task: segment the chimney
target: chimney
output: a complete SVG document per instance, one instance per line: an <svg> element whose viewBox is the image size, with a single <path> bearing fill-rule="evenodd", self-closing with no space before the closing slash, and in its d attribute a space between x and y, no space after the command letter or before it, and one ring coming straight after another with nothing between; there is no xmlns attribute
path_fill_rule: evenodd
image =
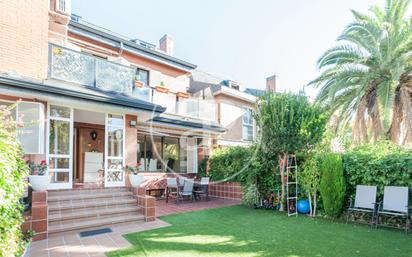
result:
<svg viewBox="0 0 412 257"><path fill-rule="evenodd" d="M276 75L275 75L268 77L266 80L266 91L269 92L275 93L276 91Z"/></svg>
<svg viewBox="0 0 412 257"><path fill-rule="evenodd" d="M161 50L167 54L171 56L173 56L173 40L169 35L165 34L159 41L159 45L160 49Z"/></svg>

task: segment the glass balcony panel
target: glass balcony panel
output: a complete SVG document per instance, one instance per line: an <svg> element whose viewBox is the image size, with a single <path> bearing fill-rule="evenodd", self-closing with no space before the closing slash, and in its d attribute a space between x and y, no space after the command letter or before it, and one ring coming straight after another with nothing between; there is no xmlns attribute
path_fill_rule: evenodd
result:
<svg viewBox="0 0 412 257"><path fill-rule="evenodd" d="M176 113L176 96L175 94L156 92L158 91L154 91L153 96L153 103L160 105L166 108L166 112L169 113Z"/></svg>
<svg viewBox="0 0 412 257"><path fill-rule="evenodd" d="M197 118L210 121L214 121L215 119L215 111L216 111L214 103L207 102L203 100L193 99L180 99L179 103L178 101L178 106L177 113L184 116L188 116Z"/></svg>
<svg viewBox="0 0 412 257"><path fill-rule="evenodd" d="M150 88L146 87L141 88L135 87L133 92L133 96L141 100L148 101L146 102L151 102L152 95L152 91L154 91Z"/></svg>
<svg viewBox="0 0 412 257"><path fill-rule="evenodd" d="M60 47L56 46L51 46L51 58L50 77L52 78L66 81L89 86L93 86L95 77L95 67L94 58L90 56L84 54Z"/></svg>
<svg viewBox="0 0 412 257"><path fill-rule="evenodd" d="M96 87L103 90L112 91L119 93L125 94L131 96L133 91L133 79L135 71L131 68L120 65L103 60L96 59Z"/></svg>

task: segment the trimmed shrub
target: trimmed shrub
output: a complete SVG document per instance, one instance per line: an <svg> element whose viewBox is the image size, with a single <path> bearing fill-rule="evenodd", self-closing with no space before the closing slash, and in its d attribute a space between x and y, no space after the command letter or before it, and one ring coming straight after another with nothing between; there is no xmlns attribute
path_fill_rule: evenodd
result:
<svg viewBox="0 0 412 257"><path fill-rule="evenodd" d="M209 172L210 176L213 181L219 181L223 180L225 181L245 183L248 175L245 169L249 169L251 160L253 153L251 148L236 146L238 147L231 147L217 150L209 159L210 166L210 170Z"/></svg>
<svg viewBox="0 0 412 257"><path fill-rule="evenodd" d="M344 161L345 173L347 180L348 195L354 195L355 191L356 185L374 185L378 186L378 196L382 198L384 186L392 185L395 186L408 186L412 191L412 150L398 146L389 141L381 141L374 144L369 144L358 147L346 153L343 157Z"/></svg>
<svg viewBox="0 0 412 257"><path fill-rule="evenodd" d="M345 185L343 169L343 163L342 158L340 154L325 154L320 161L320 165L319 166L321 171L320 190L322 200L324 209L326 215L333 216L335 217L340 215L344 203L345 195Z"/></svg>
<svg viewBox="0 0 412 257"><path fill-rule="evenodd" d="M23 178L28 175L26 163L22 160L22 153L20 145L15 136L15 131L16 125L10 117L9 109L4 106L0 106L0 256L20 256L24 250L25 242L21 230L21 225L23 222L22 214L23 208L19 201L23 194L25 185Z"/></svg>
<svg viewBox="0 0 412 257"><path fill-rule="evenodd" d="M260 200L260 196L258 190L258 189L255 184L251 183L251 184L244 187L244 195L242 201L243 204L247 206L252 207L256 204L258 204Z"/></svg>

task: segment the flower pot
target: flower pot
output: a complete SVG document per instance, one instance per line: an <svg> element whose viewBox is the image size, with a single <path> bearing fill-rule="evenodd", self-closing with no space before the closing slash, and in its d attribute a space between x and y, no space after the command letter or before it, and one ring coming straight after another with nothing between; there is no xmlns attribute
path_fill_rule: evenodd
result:
<svg viewBox="0 0 412 257"><path fill-rule="evenodd" d="M140 174L135 175L133 174L129 174L129 179L132 186L133 187L139 187L142 182L143 182L144 176Z"/></svg>
<svg viewBox="0 0 412 257"><path fill-rule="evenodd" d="M169 91L169 89L167 87L163 86L158 86L154 89L158 92L163 93L168 93Z"/></svg>
<svg viewBox="0 0 412 257"><path fill-rule="evenodd" d="M50 182L50 176L46 175L30 175L29 178L30 185L32 186L33 190L38 191L46 191Z"/></svg>
<svg viewBox="0 0 412 257"><path fill-rule="evenodd" d="M142 88L144 87L144 85L141 81L135 80L135 87Z"/></svg>

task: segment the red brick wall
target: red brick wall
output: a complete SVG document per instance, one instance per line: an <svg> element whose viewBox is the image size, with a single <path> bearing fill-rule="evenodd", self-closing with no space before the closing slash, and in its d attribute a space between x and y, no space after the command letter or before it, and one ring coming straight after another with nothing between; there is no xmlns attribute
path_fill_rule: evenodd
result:
<svg viewBox="0 0 412 257"><path fill-rule="evenodd" d="M33 191L32 200L32 207L31 212L24 215L25 222L22 225L22 229L23 233L28 232L31 228L35 233L33 240L34 241L45 239L48 237L48 214L47 195L47 191Z"/></svg>
<svg viewBox="0 0 412 257"><path fill-rule="evenodd" d="M236 182L227 182L217 183L211 182L209 186L209 196L218 198L231 199L238 200L242 200L243 196L243 192L240 183Z"/></svg>
<svg viewBox="0 0 412 257"><path fill-rule="evenodd" d="M37 79L46 79L48 62L48 0L1 0L0 5L0 72L15 72L20 75Z"/></svg>

